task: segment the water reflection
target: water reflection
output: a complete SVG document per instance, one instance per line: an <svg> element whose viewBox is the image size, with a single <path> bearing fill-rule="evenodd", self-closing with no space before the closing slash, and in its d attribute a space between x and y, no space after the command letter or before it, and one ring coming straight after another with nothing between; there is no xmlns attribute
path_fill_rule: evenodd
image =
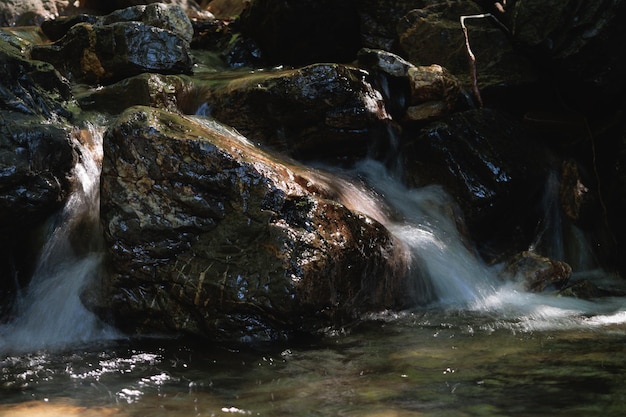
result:
<svg viewBox="0 0 626 417"><path fill-rule="evenodd" d="M327 337L317 344L259 351L215 348L196 341L172 340L119 341L114 345L93 346L87 350L54 354L46 353L7 357L0 364L0 416L38 415L205 416L257 415L264 416L500 416L563 416L622 415L626 408L623 383L626 325L624 312L579 319L576 327L553 328L546 330L521 326L519 322L476 311L449 310L445 311L421 311L378 315L346 332Z"/></svg>

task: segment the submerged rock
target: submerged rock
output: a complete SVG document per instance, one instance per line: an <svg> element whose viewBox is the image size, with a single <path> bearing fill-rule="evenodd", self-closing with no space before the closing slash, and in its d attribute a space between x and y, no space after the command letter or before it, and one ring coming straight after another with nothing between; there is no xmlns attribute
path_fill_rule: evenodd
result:
<svg viewBox="0 0 626 417"><path fill-rule="evenodd" d="M328 197L332 193L315 174L303 168L280 161L258 150L244 138L219 124L204 119L184 117L150 108L130 108L118 118L105 136L101 192L102 217L109 259L109 273L97 289L87 292L84 298L88 306L104 317L111 317L117 326L131 333L185 332L222 340L269 340L282 338L297 330L310 331L356 318L361 312L407 306L406 261L403 247L377 222Z"/></svg>
<svg viewBox="0 0 626 417"><path fill-rule="evenodd" d="M71 27L65 35L53 44L32 47L31 54L33 58L51 63L68 78L76 82L93 84L114 82L135 75L146 72L169 74L190 73L193 65L190 49L190 44L192 33L191 24L180 8L156 5L135 9L128 9L119 11L100 19L93 25L89 21L79 23Z"/></svg>

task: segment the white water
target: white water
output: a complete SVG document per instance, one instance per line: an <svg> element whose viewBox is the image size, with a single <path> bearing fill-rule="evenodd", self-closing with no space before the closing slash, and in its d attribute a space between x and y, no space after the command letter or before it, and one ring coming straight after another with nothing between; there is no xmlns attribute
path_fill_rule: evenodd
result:
<svg viewBox="0 0 626 417"><path fill-rule="evenodd" d="M29 285L17 301L13 321L0 327L0 352L11 351L33 351L45 348L60 348L114 336L114 332L99 322L95 315L87 310L80 300L80 292L88 280L94 279L100 270L102 252L98 233L94 233L99 226L99 183L102 154L102 132L95 128L91 127L76 135L74 145L80 156L73 172L73 190L65 206L52 225L50 234L39 257L37 267Z"/></svg>
<svg viewBox="0 0 626 417"><path fill-rule="evenodd" d="M557 328L588 327L626 323L626 300L622 298L606 298L594 301L544 294L529 293L513 282L500 277L500 266L487 266L474 251L459 231L455 205L451 198L439 187L433 186L416 189L408 189L390 175L380 163L373 161L362 161L352 174L364 179L389 206L388 210L395 211L396 215L381 218L386 227L408 246L412 257L412 278L414 282L417 304L429 303L434 308L449 308L475 312L493 316L498 326L514 329L527 330ZM560 219L554 215L552 202L548 201L546 213L550 225L541 237L551 245L552 255L562 255L565 244ZM591 278L595 274L595 282L617 286L624 286L622 280L600 270L590 271L578 271L573 271ZM568 246L581 249L579 253L571 254L572 259L579 259L578 265L589 268L589 249L582 235L578 235L582 242L568 242ZM368 215L368 204L359 209ZM371 216L381 220L377 211ZM549 192L554 184L548 184Z"/></svg>

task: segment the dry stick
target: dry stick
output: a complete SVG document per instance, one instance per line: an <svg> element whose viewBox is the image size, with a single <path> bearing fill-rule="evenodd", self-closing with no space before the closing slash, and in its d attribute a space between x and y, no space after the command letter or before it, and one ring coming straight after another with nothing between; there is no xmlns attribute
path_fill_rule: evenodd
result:
<svg viewBox="0 0 626 417"><path fill-rule="evenodd" d="M483 14L460 16L460 23L463 30L465 42L465 46L468 58L470 69L470 73L472 80L472 89L479 106L479 108L483 108L483 102L478 86L476 64L476 59L474 54L471 49L469 39L468 31L464 21L467 19L480 19L489 17L497 23L501 29L508 33L508 29L494 16L490 13Z"/></svg>

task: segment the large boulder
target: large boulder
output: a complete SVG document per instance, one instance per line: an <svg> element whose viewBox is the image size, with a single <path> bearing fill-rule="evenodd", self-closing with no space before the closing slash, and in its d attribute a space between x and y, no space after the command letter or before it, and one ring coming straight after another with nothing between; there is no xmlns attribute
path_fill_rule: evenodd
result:
<svg viewBox="0 0 626 417"><path fill-rule="evenodd" d="M350 320L366 311L407 307L406 258L404 248L378 222L327 196L342 196L318 174L260 151L235 132L207 119L184 117L146 107L134 107L121 114L105 135L101 190L101 213L108 255L109 272L96 289L88 290L83 297L88 306L126 331L133 333L185 332L220 340L267 340L281 338L299 330L309 331Z"/></svg>
<svg viewBox="0 0 626 417"><path fill-rule="evenodd" d="M190 43L193 31L190 21L179 7L156 4L117 11L94 22L86 21L71 26L65 35L53 44L34 46L31 51L31 56L36 59L52 63L59 71L72 81L93 84L114 82L135 75L146 72L169 74L191 73L193 62L190 52Z"/></svg>

